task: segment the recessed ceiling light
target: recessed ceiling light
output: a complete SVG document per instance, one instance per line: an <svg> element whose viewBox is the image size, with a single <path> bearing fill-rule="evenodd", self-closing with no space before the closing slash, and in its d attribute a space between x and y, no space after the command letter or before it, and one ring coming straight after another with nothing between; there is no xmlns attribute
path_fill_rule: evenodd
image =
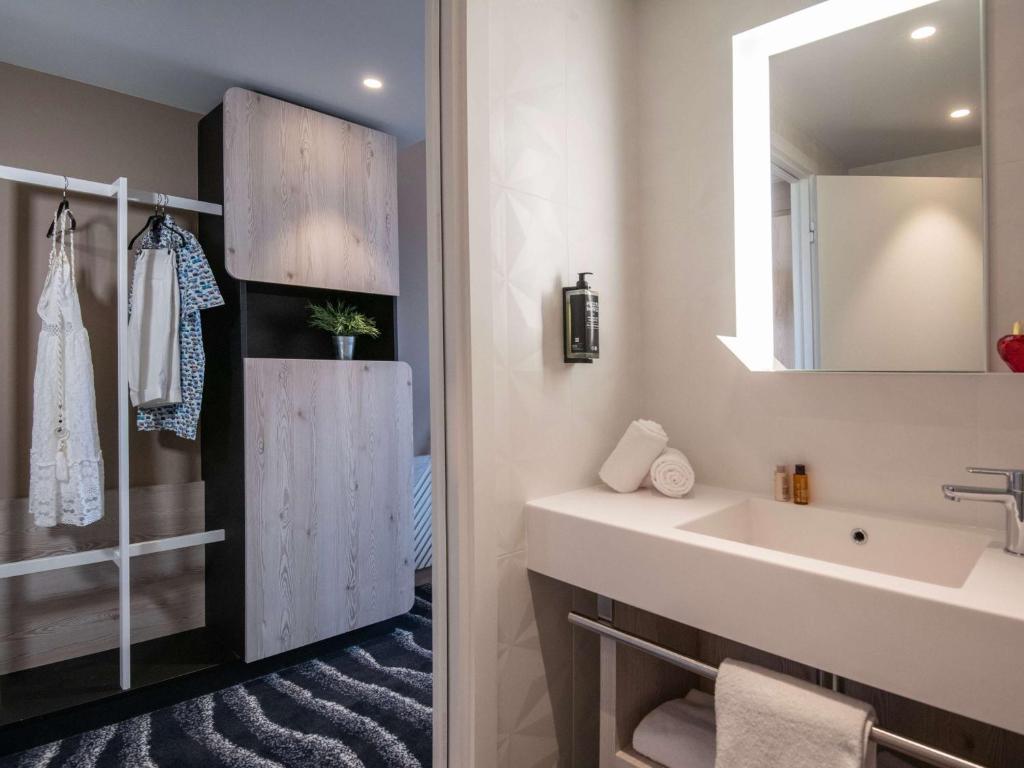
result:
<svg viewBox="0 0 1024 768"><path fill-rule="evenodd" d="M959 108L952 111L949 116L954 119L962 119L967 117L971 114L971 110L967 108Z"/></svg>
<svg viewBox="0 0 1024 768"><path fill-rule="evenodd" d="M382 88L383 84L381 80L377 78L373 77L368 77L363 80L363 84L367 89L377 90Z"/></svg>
<svg viewBox="0 0 1024 768"><path fill-rule="evenodd" d="M915 40L922 40L932 36L937 32L936 27L928 25L930 26L923 26L914 30L911 34L911 38Z"/></svg>

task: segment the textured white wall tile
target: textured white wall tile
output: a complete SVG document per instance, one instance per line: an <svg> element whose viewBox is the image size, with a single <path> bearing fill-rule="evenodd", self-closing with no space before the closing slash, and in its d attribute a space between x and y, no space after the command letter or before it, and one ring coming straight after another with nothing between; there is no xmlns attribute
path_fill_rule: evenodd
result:
<svg viewBox="0 0 1024 768"><path fill-rule="evenodd" d="M490 7L491 227L495 409L494 505L499 563L499 646L498 759L503 767L571 765L571 637L565 617L569 594L565 586L525 572L523 506L527 500L595 482L598 467L630 419L637 417L642 395L636 385L639 282L635 270L633 169L628 160L635 144L628 134L632 111L626 86L632 54L629 41L634 4L631 0L492 0ZM602 293L602 359L594 365L565 365L562 358L562 286L574 283L576 270L595 272L594 283Z"/></svg>

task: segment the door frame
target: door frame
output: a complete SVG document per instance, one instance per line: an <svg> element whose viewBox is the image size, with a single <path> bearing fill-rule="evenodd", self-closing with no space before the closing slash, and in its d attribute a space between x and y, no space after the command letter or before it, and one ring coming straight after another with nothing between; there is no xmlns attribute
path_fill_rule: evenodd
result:
<svg viewBox="0 0 1024 768"><path fill-rule="evenodd" d="M474 502L481 493L473 465L473 378L471 348L470 229L471 202L469 172L469 87L474 74L468 65L468 15L479 12L480 4L465 0L426 0L427 181L428 245L428 323L430 343L430 398L433 472L433 509L443 511L433 516L433 589L434 717L433 764L439 768L490 763L494 755L481 735L488 732L487 719L496 716L496 698L485 695L487 674L496 679L496 659L490 659L486 643L480 642L481 602L488 596L487 559L479 556L481 535L473 518ZM486 39L474 43L480 50L486 52Z"/></svg>

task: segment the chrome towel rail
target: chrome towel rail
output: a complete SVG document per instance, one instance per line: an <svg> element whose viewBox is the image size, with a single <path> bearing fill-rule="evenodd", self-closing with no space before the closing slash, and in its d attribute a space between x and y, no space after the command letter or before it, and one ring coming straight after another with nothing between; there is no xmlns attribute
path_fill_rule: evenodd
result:
<svg viewBox="0 0 1024 768"><path fill-rule="evenodd" d="M586 629L710 680L716 679L718 674L717 668L679 653L663 646L619 629L604 621L596 620L571 611L567 616L570 624ZM874 726L869 738L878 745L910 756L937 768L987 768L978 764Z"/></svg>

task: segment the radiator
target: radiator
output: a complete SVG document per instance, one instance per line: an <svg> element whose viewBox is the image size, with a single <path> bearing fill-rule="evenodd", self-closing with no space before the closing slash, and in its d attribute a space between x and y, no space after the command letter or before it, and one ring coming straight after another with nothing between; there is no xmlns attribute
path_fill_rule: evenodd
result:
<svg viewBox="0 0 1024 768"><path fill-rule="evenodd" d="M430 455L414 456L412 483L412 505L415 569L430 567L432 563L432 480Z"/></svg>

